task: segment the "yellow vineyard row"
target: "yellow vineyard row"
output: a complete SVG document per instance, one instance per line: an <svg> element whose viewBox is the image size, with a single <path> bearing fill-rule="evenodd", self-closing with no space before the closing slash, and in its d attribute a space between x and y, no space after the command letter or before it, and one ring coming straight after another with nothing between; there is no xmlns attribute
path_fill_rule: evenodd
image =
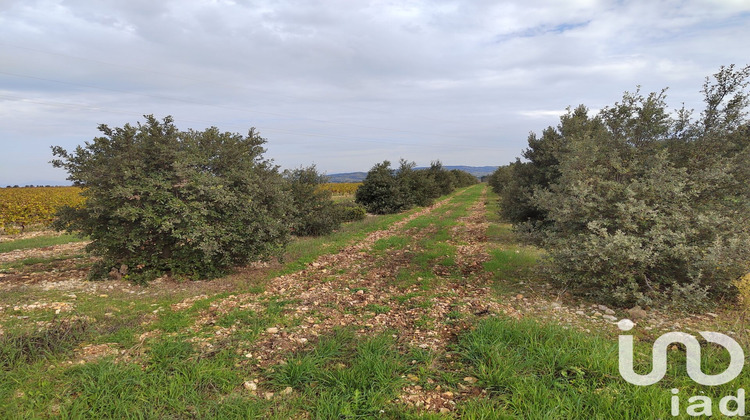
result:
<svg viewBox="0 0 750 420"><path fill-rule="evenodd" d="M0 188L0 230L21 230L30 225L51 223L57 209L65 205L77 206L83 203L84 198L80 195L81 189L76 187L36 187L32 188Z"/></svg>
<svg viewBox="0 0 750 420"><path fill-rule="evenodd" d="M76 206L82 204L84 199L80 194L81 189L76 187L35 187L31 188L0 188L0 231L6 230L17 231L31 225L51 223L57 209L65 205ZM330 191L335 195L353 195L361 183L329 183L321 185L321 188Z"/></svg>
<svg viewBox="0 0 750 420"><path fill-rule="evenodd" d="M322 184L320 188L330 191L335 195L353 195L357 189L363 183L325 183L327 184Z"/></svg>

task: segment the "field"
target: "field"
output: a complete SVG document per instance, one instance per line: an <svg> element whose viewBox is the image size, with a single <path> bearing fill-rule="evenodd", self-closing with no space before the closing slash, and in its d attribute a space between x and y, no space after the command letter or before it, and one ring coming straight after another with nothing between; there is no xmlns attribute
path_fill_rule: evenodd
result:
<svg viewBox="0 0 750 420"><path fill-rule="evenodd" d="M27 188L0 188L0 233L10 234L22 232L29 228L37 228L46 226L54 219L54 215L58 208L67 205L75 207L83 202L83 198L80 194L81 189L76 187L37 187ZM338 201L352 196L361 183L328 183L321 185L321 189L330 191Z"/></svg>
<svg viewBox="0 0 750 420"><path fill-rule="evenodd" d="M518 244L509 226L497 220L496 197L482 184L459 190L427 208L350 223L327 237L298 239L290 245L284 260L239 267L235 274L211 281L178 282L164 277L145 287L115 280L88 283L84 279L93 259L84 252L85 241L72 237L68 242L48 236L8 242L0 254L0 418L360 418L489 419L504 418L571 419L578 418L625 419L670 417L671 388L679 388L683 414L690 396L707 395L716 402L750 382L748 369L730 384L700 388L685 374L685 353L675 346L670 355L670 369L662 383L642 388L623 381L618 372L616 320L628 316L627 312L576 299L546 283L536 269L542 250ZM663 331L675 329L692 333L698 330L729 332L748 349L747 315L727 307L713 314L689 315L650 309L632 332L640 341L635 354L639 373L650 370L650 344ZM706 369L716 374L726 367L727 353L708 345L703 352Z"/></svg>
<svg viewBox="0 0 750 420"><path fill-rule="evenodd" d="M321 185L321 189L331 191L332 194L336 196L347 195L353 195L361 184L362 183L328 183Z"/></svg>
<svg viewBox="0 0 750 420"><path fill-rule="evenodd" d="M32 188L0 188L0 232L9 233L16 233L30 227L48 224L54 219L54 215L58 208L65 205L76 206L83 202L83 198L80 194L81 190L75 187L34 187Z"/></svg>

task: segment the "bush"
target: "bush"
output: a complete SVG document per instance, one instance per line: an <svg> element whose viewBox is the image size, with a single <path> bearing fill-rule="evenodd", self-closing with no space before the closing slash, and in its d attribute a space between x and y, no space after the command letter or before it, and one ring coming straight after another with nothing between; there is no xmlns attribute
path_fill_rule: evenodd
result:
<svg viewBox="0 0 750 420"><path fill-rule="evenodd" d="M475 176L465 171L454 169L450 171L453 178L455 187L460 188L467 187L479 183L479 179Z"/></svg>
<svg viewBox="0 0 750 420"><path fill-rule="evenodd" d="M451 193L455 188L473 185L479 182L477 178L467 172L458 170L446 171L439 161L431 163L430 168L422 170L415 169L416 163L401 159L399 170L391 170L389 161L377 164L369 171L363 183L357 190L355 196L355 201L365 206L370 213L380 214L397 213L415 206L429 206L440 196Z"/></svg>
<svg viewBox="0 0 750 420"><path fill-rule="evenodd" d="M53 147L53 166L64 168L75 185L84 189L85 203L81 208L62 208L55 223L56 228L80 232L92 238L88 250L102 258L90 276L97 279L111 271L137 281L145 281L167 273L208 278L224 274L233 266L279 253L288 241L292 203L278 169L262 157L265 140L252 128L246 136L226 132L222 133L214 127L201 131L178 131L170 116L161 122L148 114L145 124L116 128L100 125L101 136L70 153L60 147Z"/></svg>
<svg viewBox="0 0 750 420"><path fill-rule="evenodd" d="M304 236L329 234L340 226L341 220L334 208L334 203L331 199L331 191L319 187L327 182L327 178L318 173L314 165L310 167L284 171L283 175L288 185L294 204L293 217L293 234Z"/></svg>
<svg viewBox="0 0 750 420"><path fill-rule="evenodd" d="M366 216L367 212L365 207L359 204L351 202L341 202L334 205L334 211L337 216L336 216L340 222L350 222L354 221L363 220Z"/></svg>
<svg viewBox="0 0 750 420"><path fill-rule="evenodd" d="M527 139L529 147L521 153L525 161L517 160L504 169L500 168L496 173L493 187L500 196L500 212L502 217L509 222L536 228L545 226L548 222L546 211L531 201L534 191L548 189L559 177L559 157L566 149L571 136L596 136L603 128L600 120L589 118L587 108L581 105L573 109L569 108L567 113L560 118L560 124L556 127L549 127L539 136L532 132ZM502 188L497 184L502 181Z"/></svg>
<svg viewBox="0 0 750 420"><path fill-rule="evenodd" d="M364 206L368 212L375 214L385 214L396 213L405 210L409 207L409 202L397 180L394 171L390 166L390 162L387 160L374 166L368 172L363 183L357 190L355 194L355 202Z"/></svg>
<svg viewBox="0 0 750 420"><path fill-rule="evenodd" d="M428 175L432 180L435 185L434 197L438 197L449 194L456 188L455 180L452 174L444 169L440 161L434 161L426 171Z"/></svg>
<svg viewBox="0 0 750 420"><path fill-rule="evenodd" d="M428 171L422 170L415 170L416 163L401 159L400 166L396 174L396 178L399 186L399 190L403 197L401 199L405 204L405 208L409 208L415 206L428 206L432 204L435 198L439 197L439 193L435 182Z"/></svg>
<svg viewBox="0 0 750 420"><path fill-rule="evenodd" d="M616 305L666 303L682 309L696 309L712 301L736 294L735 281L750 270L750 198L746 174L750 147L749 124L744 118L748 95L743 91L750 67L738 71L725 67L715 76L718 86L704 85L707 108L698 121L692 122L684 109L672 118L666 106L664 92L647 95L625 93L622 102L607 108L586 123L561 132L564 138L564 147L557 148L548 170L558 174L547 187L537 182L525 199L544 215L544 245L550 252L549 270L556 280L576 291Z"/></svg>

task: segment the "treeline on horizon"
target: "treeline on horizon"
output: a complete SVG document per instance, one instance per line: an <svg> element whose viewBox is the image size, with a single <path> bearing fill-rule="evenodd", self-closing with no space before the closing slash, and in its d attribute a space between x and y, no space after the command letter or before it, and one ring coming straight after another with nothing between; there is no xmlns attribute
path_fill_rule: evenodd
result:
<svg viewBox="0 0 750 420"><path fill-rule="evenodd" d="M540 135L531 133L521 159L501 167L487 179L500 198L501 216L512 224L523 239L546 249L548 255L544 268L544 274L566 290L619 306L662 305L694 311L718 302L735 300L739 294L750 296L750 158L750 125L747 112L750 102L747 90L750 65L739 69L732 65L707 78L701 90L705 107L697 116L685 107L672 111L666 104L666 89L656 93L626 92L620 101L593 115L584 104L567 111L557 126L545 128Z"/></svg>

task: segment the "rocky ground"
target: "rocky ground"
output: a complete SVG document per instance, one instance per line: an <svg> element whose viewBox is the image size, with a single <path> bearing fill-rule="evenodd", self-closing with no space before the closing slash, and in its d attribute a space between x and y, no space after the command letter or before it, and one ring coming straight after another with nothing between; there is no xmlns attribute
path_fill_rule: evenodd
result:
<svg viewBox="0 0 750 420"><path fill-rule="evenodd" d="M489 257L488 250L506 245L494 243L487 238L486 196L482 195L452 227L448 244L455 249L455 266L449 270L437 267L426 291L421 278L410 284L396 282L400 272L409 268L414 256L420 253L420 240L432 234L432 230L409 227L409 222L421 217L433 215L441 208L448 217L457 205L448 199L413 214L383 230L379 230L333 254L321 256L301 271L272 278L264 283L262 292L233 293L243 276L261 276L273 269L273 264L261 264L240 270L237 275L210 282L177 283L165 277L145 287L114 280L91 283L85 279L91 258L83 254L84 242L0 254L0 293L16 298L0 300L0 335L4 324L38 311L60 314L75 313L82 296L106 298L112 296L131 299L146 296L178 294L185 297L167 307L159 306L141 319L144 325L156 322L163 311L189 311L198 301L211 300L185 330L197 346L208 351L233 335L241 325L220 326L220 320L237 310L262 312L270 301L284 301L283 315L276 324L265 327L251 345L237 344L236 352L245 355L244 367L253 372L244 387L264 398L275 397L261 379L264 369L283 363L290 353L313 345L318 337L340 327L353 328L362 333L392 332L400 345L412 346L434 352L439 369L451 370L451 348L457 334L471 326L479 318L495 315L517 318L531 317L587 331L602 331L612 337L619 333L615 323L622 318L633 318L639 325L641 334L655 336L666 330L695 331L701 329L727 331L747 343L748 330L744 312L725 311L717 313L683 314L652 308L616 309L572 298L541 280L521 282L513 293L500 293L493 289L492 274L484 271L483 264ZM439 386L426 389L414 378L407 378L409 384L403 388L400 400L405 404L436 412L451 411L460 400L481 394L482 390L472 385L477 379L467 376L456 390L443 390ZM84 363L106 355L116 355L121 360L137 361L142 347L119 348L115 345L83 343L69 363ZM408 246L376 253L372 247L379 241L398 236L408 238ZM167 332L146 328L138 337L139 343ZM12 264L35 257L46 262L17 266Z"/></svg>

